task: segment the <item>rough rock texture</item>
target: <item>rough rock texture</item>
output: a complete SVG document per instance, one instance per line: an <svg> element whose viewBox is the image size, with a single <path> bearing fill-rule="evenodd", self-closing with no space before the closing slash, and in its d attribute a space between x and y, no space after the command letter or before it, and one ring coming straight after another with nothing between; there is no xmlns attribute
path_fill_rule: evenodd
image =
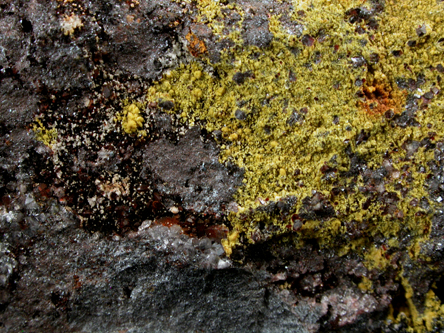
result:
<svg viewBox="0 0 444 333"><path fill-rule="evenodd" d="M242 171L234 167L230 170L222 166L218 160L218 151L214 143L204 144L201 140L199 128L192 128L176 143L165 139L157 141L148 146L144 153L144 160L148 166L159 179L159 189L162 193L179 196L185 209L191 209L200 213L204 211L221 212L221 203L228 203L237 188L241 184L242 176Z"/></svg>
<svg viewBox="0 0 444 333"><path fill-rule="evenodd" d="M444 144L430 123L428 137L417 141L404 136L378 165L357 149L369 143L373 134L367 129L350 136L345 145L346 169L334 157L320 168L323 182L333 184L329 195L314 191L305 197L287 196L277 201L256 197L257 208L241 210L235 195L244 189L246 167L221 158L221 150L242 145L236 142L258 110L246 108L247 100L236 100L232 117L221 115L227 123L237 123L241 131L228 135L223 128L207 132L205 119L182 120L189 116L166 93L154 101L147 101L147 91L160 82L164 90L173 90L166 79L175 68L198 61L207 75L240 88L255 78L251 71L240 70L226 79L216 65L227 53L257 47L256 60L277 41L290 36L300 44L289 47L292 54L305 56L303 50L325 42L331 33L324 27L309 35L303 20L309 8L292 13L293 3L285 1L110 1L0 0L0 331L5 332L418 332L442 332L444 253ZM361 78L352 81L365 109L380 113L385 125L413 132L421 128L420 119L441 95L442 63L423 67L437 75L432 88L423 91L427 81L423 73L415 73L415 78L396 78L396 84L406 97L401 107L393 102L396 96L381 85L370 86ZM387 7L384 1L368 1L366 5L344 8L341 19L353 26L349 33L374 38ZM358 192L366 199L352 204L363 211L377 204L380 216L362 222L350 218L336 207L336 199L341 196L352 197ZM442 51L444 36L430 35L430 24L419 23L404 49L389 50L395 59L435 38L435 46ZM145 117L136 135L126 135L119 124L122 109L133 102ZM348 69L373 71L384 58L375 53L350 57ZM408 205L419 211L396 232L396 245L378 228L383 220L398 226ZM309 121L307 107L286 111L284 122L291 131ZM193 88L192 83L204 75L196 69L185 92L199 104L207 92ZM422 197L404 203L409 191L414 192L413 173L423 180ZM245 225L253 226L250 234L240 234L229 218L237 213ZM304 59L307 72L323 61L321 52ZM398 171L390 157L399 151L405 152L404 168ZM279 170L271 182L278 188L286 173ZM304 188L298 169L291 176L298 188ZM332 121L351 133L353 129L336 116ZM291 71L281 74L294 83L301 79ZM264 108L274 103L272 97L259 101ZM398 178L406 181L391 188L387 183ZM272 126L263 126L265 135L274 135ZM292 241L297 235L304 239L297 247ZM343 45L331 45L332 52L342 51ZM280 31L273 19L279 15ZM270 78L271 83L279 79L279 73ZM233 55L232 66L240 66ZM222 84L217 94L226 93ZM311 224L315 233L306 232Z"/></svg>
<svg viewBox="0 0 444 333"><path fill-rule="evenodd" d="M254 332L265 330L278 332L282 328L296 332L302 323L291 314L289 307L275 293L271 293L266 284L249 272L238 268L230 268L230 263L222 257L224 253L221 244L212 244L208 238L197 240L182 234L180 227L151 226L147 222L139 232L129 234L125 238L91 235L79 230L71 215L53 205L51 217L39 217L28 224L28 242L15 259L6 248L1 248L2 272L2 328L7 332L31 331L110 332L126 329L136 332L163 332L192 331L204 328L209 332L248 330ZM10 219L9 242L13 243L15 237L24 237L16 219ZM8 288L8 282L14 285Z"/></svg>

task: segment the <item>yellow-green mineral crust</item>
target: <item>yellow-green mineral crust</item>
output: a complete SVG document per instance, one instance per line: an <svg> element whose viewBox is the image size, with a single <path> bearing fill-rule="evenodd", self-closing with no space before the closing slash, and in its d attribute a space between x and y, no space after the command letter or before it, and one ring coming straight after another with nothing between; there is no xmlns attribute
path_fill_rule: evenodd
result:
<svg viewBox="0 0 444 333"><path fill-rule="evenodd" d="M47 129L42 123L40 119L36 118L34 125L33 123L33 128L32 128L35 134L36 139L44 144L49 147L50 147L56 142L57 136L57 131L55 128Z"/></svg>
<svg viewBox="0 0 444 333"><path fill-rule="evenodd" d="M422 213L421 207L410 204L428 196L426 188L427 162L433 159L433 151L421 147L412 155L408 143L429 140L435 142L444 138L444 101L442 97L439 64L443 61L444 37L444 3L435 1L386 1L383 10L378 12L372 1L313 1L293 1L291 18L294 24L303 27L300 35L288 33L279 15L268 14L269 31L275 36L269 46L264 48L244 45L239 29L223 33L222 14L213 1L198 1L198 23L208 24L219 40L231 40L234 46L222 53L219 62L213 63L205 58L206 45L193 35L187 40L200 50L198 58L168 73L148 90L148 101L174 101L174 111L188 124L199 123L211 132L220 133L221 143L220 161L230 161L245 170L244 181L235 198L239 208L228 217L233 230L224 244L227 255L241 239L251 242L260 222L275 226L274 235L285 234L294 228L291 213L283 219L258 208L289 197L296 197L295 214L303 207L303 199L317 195L330 200L333 204L335 218L305 221L294 238L286 238L301 247L305 239L315 239L323 247L335 248L341 256L353 250L365 256L369 268L385 269L391 259L386 250L369 243L364 237L339 245L334 243L335 238L346 233L343 220L369 225L367 236L371 237L382 234L391 248L397 248L397 235L401 229L407 229L413 240L410 253L413 259L419 256L419 244L426 239L430 229L430 216ZM377 200L370 201L362 189L366 186L363 176L349 177L352 154L365 161L370 171L385 166L391 170L384 183L375 186L375 192L388 192L401 199L394 204L396 209L383 213L383 204ZM419 100L413 124L394 126L392 120L406 112L411 95ZM426 318L413 315L412 328L423 331L423 320L430 327L430 316L438 317L444 313L439 306L429 305ZM352 191L333 193L338 184ZM414 88L408 86L410 81L424 83ZM360 8L361 14L352 19L356 7ZM246 13L237 9L242 21ZM432 302L436 297L429 295L428 302Z"/></svg>
<svg viewBox="0 0 444 333"><path fill-rule="evenodd" d="M144 121L139 108L136 104L132 103L124 107L122 113L117 116L116 119L121 122L122 129L128 134L133 134L138 132L138 130L140 135L145 135L145 132L139 130L143 125Z"/></svg>

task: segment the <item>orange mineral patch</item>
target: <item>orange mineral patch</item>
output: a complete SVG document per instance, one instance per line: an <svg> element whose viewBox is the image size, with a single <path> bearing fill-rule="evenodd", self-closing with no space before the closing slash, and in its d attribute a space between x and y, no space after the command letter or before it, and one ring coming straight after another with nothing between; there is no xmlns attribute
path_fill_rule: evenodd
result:
<svg viewBox="0 0 444 333"><path fill-rule="evenodd" d="M207 49L204 42L197 37L191 30L186 36L187 41L189 42L188 49L193 56L197 57L207 52Z"/></svg>
<svg viewBox="0 0 444 333"><path fill-rule="evenodd" d="M371 115L376 116L380 116L391 110L395 115L401 112L403 104L405 100L405 93L391 87L391 85L387 83L374 82L370 85L366 85L363 89L364 101L360 102L360 105L364 108L365 112Z"/></svg>

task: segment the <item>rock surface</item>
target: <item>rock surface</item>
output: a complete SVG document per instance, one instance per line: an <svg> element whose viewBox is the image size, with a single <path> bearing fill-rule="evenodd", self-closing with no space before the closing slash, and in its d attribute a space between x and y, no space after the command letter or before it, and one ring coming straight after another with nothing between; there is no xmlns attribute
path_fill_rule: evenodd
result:
<svg viewBox="0 0 444 333"><path fill-rule="evenodd" d="M5 332L302 332L443 332L444 216L444 146L442 133L434 132L444 117L437 111L434 124L421 125L428 112L442 109L441 77L444 65L419 58L431 42L437 50L433 56L442 56L444 36L432 21L418 24L403 49L379 50L395 60L402 56L404 70L414 63L433 73L436 83L423 73L414 73L414 78L395 77L397 87L382 85L382 76L371 85L362 77L352 79L360 107L389 127L407 131L381 159L370 159L375 129L357 130L336 115L330 121L350 137L342 149L343 166L337 156L317 166L323 184L331 184L331 192L312 190L308 196L287 195L279 199L253 198L251 207L242 207L237 193L247 192L249 164L236 162L248 145L237 144L260 111L247 98L229 101L235 105L231 117L218 110L224 126L210 131L210 118L195 116L213 91L193 87L191 83L205 78L220 85L210 99L219 102L226 91L222 84L245 90L256 79L254 72L240 69L228 78L218 65L228 57L230 65L237 66L237 53L255 49L250 59L257 60L275 49L274 42L294 38L296 44L288 48L294 56L302 56L307 71L322 65L323 54L304 50L327 42L335 27L319 25L316 35L306 30L309 8L296 10L290 1L168 1L117 1L0 0L0 331ZM385 15L390 15L392 3L368 0L364 5L327 7L351 28L342 38L352 35L363 49L375 38ZM270 125L257 125L267 137L276 134L275 118L293 130L311 122L310 108L284 109L282 117L270 115ZM126 135L119 122L123 108L132 103L141 109L145 120L136 135ZM345 56L350 73L374 71L386 58L364 53ZM185 96L169 97L175 92L168 79L175 76L174 70L196 65ZM290 176L284 168L269 172L271 181L257 185L281 190ZM379 215L372 220L349 218L354 210L363 212L377 205ZM303 172L296 168L291 176L296 188L304 188ZM342 211L334 201L363 195ZM333 54L356 42L351 39L331 46ZM278 98L269 97L259 100L262 108L272 107ZM153 102L146 95L154 86L163 95ZM182 97L195 103L189 113L178 101ZM292 70L281 74L294 83L301 79ZM403 151L402 170L393 161L398 151ZM421 129L427 132L422 140L412 139ZM277 83L281 75L273 75L268 85ZM241 130L233 133L224 130L232 125ZM280 141L270 141L272 148L279 148ZM321 141L330 133L316 133ZM412 57L408 58L410 48L416 48ZM342 81L333 87L340 91ZM394 186L394 179L405 181ZM410 208L414 215L405 217Z"/></svg>

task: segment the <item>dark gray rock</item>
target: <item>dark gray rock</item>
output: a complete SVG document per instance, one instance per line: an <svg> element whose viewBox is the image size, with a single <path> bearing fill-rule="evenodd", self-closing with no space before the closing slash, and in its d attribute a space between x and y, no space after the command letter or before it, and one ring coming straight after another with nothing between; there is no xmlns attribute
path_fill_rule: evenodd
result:
<svg viewBox="0 0 444 333"><path fill-rule="evenodd" d="M301 321L293 315L289 307L273 289L269 289L255 274L239 268L216 269L231 266L230 262L222 257L223 250L214 244L204 248L187 236L181 234L180 228L170 228L145 224L136 232L123 237L116 236L109 238L99 234L90 235L77 228L70 214L55 204L51 218L41 225L39 230L30 230L27 241L20 236L24 231L12 228L8 242L26 245L26 251L11 253L2 243L0 260L3 264L0 272L3 307L0 324L5 332L28 331L39 331L56 332L62 329L68 332L113 332L126 329L136 332L190 332L203 329L208 332L279 332L283 329L288 332L308 332ZM2 220L2 226L18 222ZM14 288L8 287L8 280Z"/></svg>
<svg viewBox="0 0 444 333"><path fill-rule="evenodd" d="M202 142L199 128L193 127L184 136L179 138L177 143L164 139L154 142L147 147L144 153L144 159L150 169L158 180L158 187L162 193L179 196L185 208L201 213L215 213L219 215L223 212L222 205L227 204L232 200L232 196L240 185L242 181L243 171L235 167L231 170L219 163L219 150L214 142Z"/></svg>
<svg viewBox="0 0 444 333"><path fill-rule="evenodd" d="M132 7L127 3L123 2L115 3L89 3L90 9L97 18L102 29L101 34L103 41L102 48L108 58L105 65L110 72L119 69L126 73L139 76L146 79L158 78L164 66L162 58L171 51L175 37L175 21L182 20L183 14L179 5L173 2L169 3L162 1L142 1L138 6Z"/></svg>
<svg viewBox="0 0 444 333"><path fill-rule="evenodd" d="M244 30L243 35L244 43L247 45L253 45L258 47L263 48L267 47L271 42L273 38L273 34L269 31L268 26L268 20L266 16L262 14L255 14L244 19L243 26Z"/></svg>

